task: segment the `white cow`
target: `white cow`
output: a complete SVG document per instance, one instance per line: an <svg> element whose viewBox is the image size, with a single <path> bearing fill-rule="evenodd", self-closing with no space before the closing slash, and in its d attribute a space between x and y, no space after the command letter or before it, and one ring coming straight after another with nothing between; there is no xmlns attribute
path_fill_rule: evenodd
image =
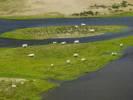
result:
<svg viewBox="0 0 133 100"><path fill-rule="evenodd" d="M65 40L64 42L61 42L62 45L66 44Z"/></svg>
<svg viewBox="0 0 133 100"><path fill-rule="evenodd" d="M118 55L118 53L116 52L112 52L111 55L114 56Z"/></svg>
<svg viewBox="0 0 133 100"><path fill-rule="evenodd" d="M81 61L86 61L86 58L81 58Z"/></svg>
<svg viewBox="0 0 133 100"><path fill-rule="evenodd" d="M122 43L121 42L120 47L123 47L125 45Z"/></svg>
<svg viewBox="0 0 133 100"><path fill-rule="evenodd" d="M16 88L17 86L14 84L12 84L12 88Z"/></svg>
<svg viewBox="0 0 133 100"><path fill-rule="evenodd" d="M24 48L28 47L28 44L22 44L23 49Z"/></svg>
<svg viewBox="0 0 133 100"><path fill-rule="evenodd" d="M81 23L81 26L85 26L86 24L85 23Z"/></svg>
<svg viewBox="0 0 133 100"><path fill-rule="evenodd" d="M92 32L95 32L95 29L91 29L88 31Z"/></svg>
<svg viewBox="0 0 133 100"><path fill-rule="evenodd" d="M51 67L55 66L53 65L55 64L51 64Z"/></svg>
<svg viewBox="0 0 133 100"><path fill-rule="evenodd" d="M72 62L69 60L67 60L66 63L69 64Z"/></svg>
<svg viewBox="0 0 133 100"><path fill-rule="evenodd" d="M78 53L74 53L73 55L74 57L78 57L80 55Z"/></svg>
<svg viewBox="0 0 133 100"><path fill-rule="evenodd" d="M58 43L54 41L53 44L57 44Z"/></svg>
<svg viewBox="0 0 133 100"><path fill-rule="evenodd" d="M79 40L75 40L74 43L77 44L81 42Z"/></svg>
<svg viewBox="0 0 133 100"><path fill-rule="evenodd" d="M34 57L36 55L34 54L28 54L28 57Z"/></svg>

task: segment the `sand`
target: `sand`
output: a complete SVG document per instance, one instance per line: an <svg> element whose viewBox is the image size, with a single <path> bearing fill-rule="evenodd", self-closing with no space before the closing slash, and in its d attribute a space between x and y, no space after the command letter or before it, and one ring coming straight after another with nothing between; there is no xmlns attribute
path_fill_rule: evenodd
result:
<svg viewBox="0 0 133 100"><path fill-rule="evenodd" d="M1 10L0 8L0 15L32 15L43 14L51 12L57 12L62 13L67 15L68 13L68 15L74 13L80 12L86 9L90 6L95 4L104 5L112 5L114 3L118 3L124 0L23 0L19 1L17 0L14 0L10 1L10 4L8 4L9 9L6 9L6 12ZM4 8L3 6L7 6L7 2L5 0L5 5L1 4L1 0L0 2L0 6L2 6ZM133 0L125 0L131 3L133 3ZM15 6L10 6L13 5ZM20 6L21 4L21 8ZM8 1L9 3L9 0ZM16 3L17 2L19 3Z"/></svg>

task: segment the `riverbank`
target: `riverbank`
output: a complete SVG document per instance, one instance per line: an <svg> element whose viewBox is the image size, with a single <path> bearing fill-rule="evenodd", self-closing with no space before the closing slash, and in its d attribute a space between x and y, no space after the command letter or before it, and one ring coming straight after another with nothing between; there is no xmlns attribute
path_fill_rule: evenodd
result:
<svg viewBox="0 0 133 100"><path fill-rule="evenodd" d="M124 13L115 14L103 15L89 16L76 16L72 15L74 16L70 15L66 15L59 13L58 13L54 15L48 14L50 13L39 15L34 15L26 16L28 15L24 16L0 16L0 19L9 20L27 20L42 19L46 19L50 18L48 19L57 18L67 18L65 19L70 18L109 18L124 17L132 17L133 16L133 12L122 12Z"/></svg>
<svg viewBox="0 0 133 100"><path fill-rule="evenodd" d="M44 93L43 98L42 100L84 100L82 99L89 100L98 100L96 99L101 100L105 99L108 100L132 100L132 98L133 92L132 94L133 86L132 88L133 81L132 77L133 75L132 71L133 69L132 64L133 66L133 46L129 47L123 51L122 50L123 56L116 60L111 62L108 64L106 64L104 68L92 73L88 74L85 75L77 79L72 81L64 82L60 87L53 89L46 93ZM65 98L66 97L68 98Z"/></svg>

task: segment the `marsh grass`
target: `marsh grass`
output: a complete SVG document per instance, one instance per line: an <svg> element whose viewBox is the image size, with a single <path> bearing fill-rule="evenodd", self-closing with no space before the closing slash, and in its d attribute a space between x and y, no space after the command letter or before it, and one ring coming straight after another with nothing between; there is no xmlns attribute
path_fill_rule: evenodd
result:
<svg viewBox="0 0 133 100"><path fill-rule="evenodd" d="M0 37L8 38L23 39L41 39L58 38L66 38L81 37L92 36L104 34L108 32L108 33L110 32L114 33L112 32L119 32L126 28L126 26L81 26L79 25L78 27L72 26L56 26L42 27L30 28L20 29L13 31L4 33L0 35ZM94 29L96 31L92 32L90 31L90 29Z"/></svg>

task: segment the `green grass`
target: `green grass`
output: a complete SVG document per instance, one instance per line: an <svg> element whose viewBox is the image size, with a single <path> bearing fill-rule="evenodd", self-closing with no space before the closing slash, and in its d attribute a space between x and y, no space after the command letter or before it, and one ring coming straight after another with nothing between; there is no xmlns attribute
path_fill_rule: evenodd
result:
<svg viewBox="0 0 133 100"><path fill-rule="evenodd" d="M15 15L17 16L13 15L3 16L4 15L0 16L0 19L4 19L15 20L28 20L39 19L54 18L93 18L91 17L96 18L105 18L120 17L127 17L131 16L132 17L133 16L133 12L126 12L120 13L116 14L118 13L112 14L102 15L88 16L79 16L65 15L61 13L57 12L50 12L52 13L48 13L37 15L24 15L26 16L22 15L23 16L19 15Z"/></svg>
<svg viewBox="0 0 133 100"><path fill-rule="evenodd" d="M10 81L11 80L7 81L2 80L4 81L0 81L0 100L41 100L41 97L38 95L42 95L40 93L48 90L49 89L55 87L55 84L45 81L41 80L37 80L33 81L34 80L29 80L25 82L22 85L22 82ZM12 85L16 85L16 87L12 87Z"/></svg>
<svg viewBox="0 0 133 100"><path fill-rule="evenodd" d="M125 12L118 14L114 15L114 17L117 16L115 17L127 16L131 16L132 17L133 16L133 12Z"/></svg>
<svg viewBox="0 0 133 100"><path fill-rule="evenodd" d="M18 15L14 16L10 15L6 16L0 16L0 19L5 19L18 20L24 20L37 19L51 18L70 18L61 13L57 12L51 12L49 13L42 14L36 15L24 15L26 16L22 15L24 16Z"/></svg>
<svg viewBox="0 0 133 100"><path fill-rule="evenodd" d="M128 27L124 26L78 26L78 28L77 28L74 26L51 26L49 27L44 27L28 28L20 29L9 32L4 33L0 35L0 37L6 38L23 39L41 39L58 38L64 38L81 37L92 36L104 34L107 32L119 32ZM95 32L90 32L89 30L91 29L95 29Z"/></svg>
<svg viewBox="0 0 133 100"><path fill-rule="evenodd" d="M58 44L44 45L36 46L32 46L25 48L20 47L16 48L0 48L0 77L17 78L21 78L29 80L37 80L35 81L29 81L24 84L26 85L20 85L20 83L16 83L17 85L18 86L14 89L10 88L10 82L8 82L4 83L0 82L0 98L2 98L2 100L24 100L24 98L28 98L28 100L39 100L41 96L42 91L46 91L59 85L52 83L50 83L46 80L50 79L59 80L72 80L78 78L78 77L91 72L96 71L104 67L107 63L120 57L121 56L121 52L120 51L129 46L133 46L133 36L129 37L116 39L105 41L89 43L77 44L68 44L64 45ZM27 55L31 53L35 53L35 57L28 57ZM111 53L114 52L118 52L118 56L112 56ZM76 58L72 56L74 53L78 53L79 57ZM71 63L67 65L66 60L71 60ZM119 45L120 43L124 43L124 47L120 47ZM86 58L86 61L81 61L81 58ZM55 64L52 67L51 64ZM8 92L7 90L8 87Z"/></svg>

